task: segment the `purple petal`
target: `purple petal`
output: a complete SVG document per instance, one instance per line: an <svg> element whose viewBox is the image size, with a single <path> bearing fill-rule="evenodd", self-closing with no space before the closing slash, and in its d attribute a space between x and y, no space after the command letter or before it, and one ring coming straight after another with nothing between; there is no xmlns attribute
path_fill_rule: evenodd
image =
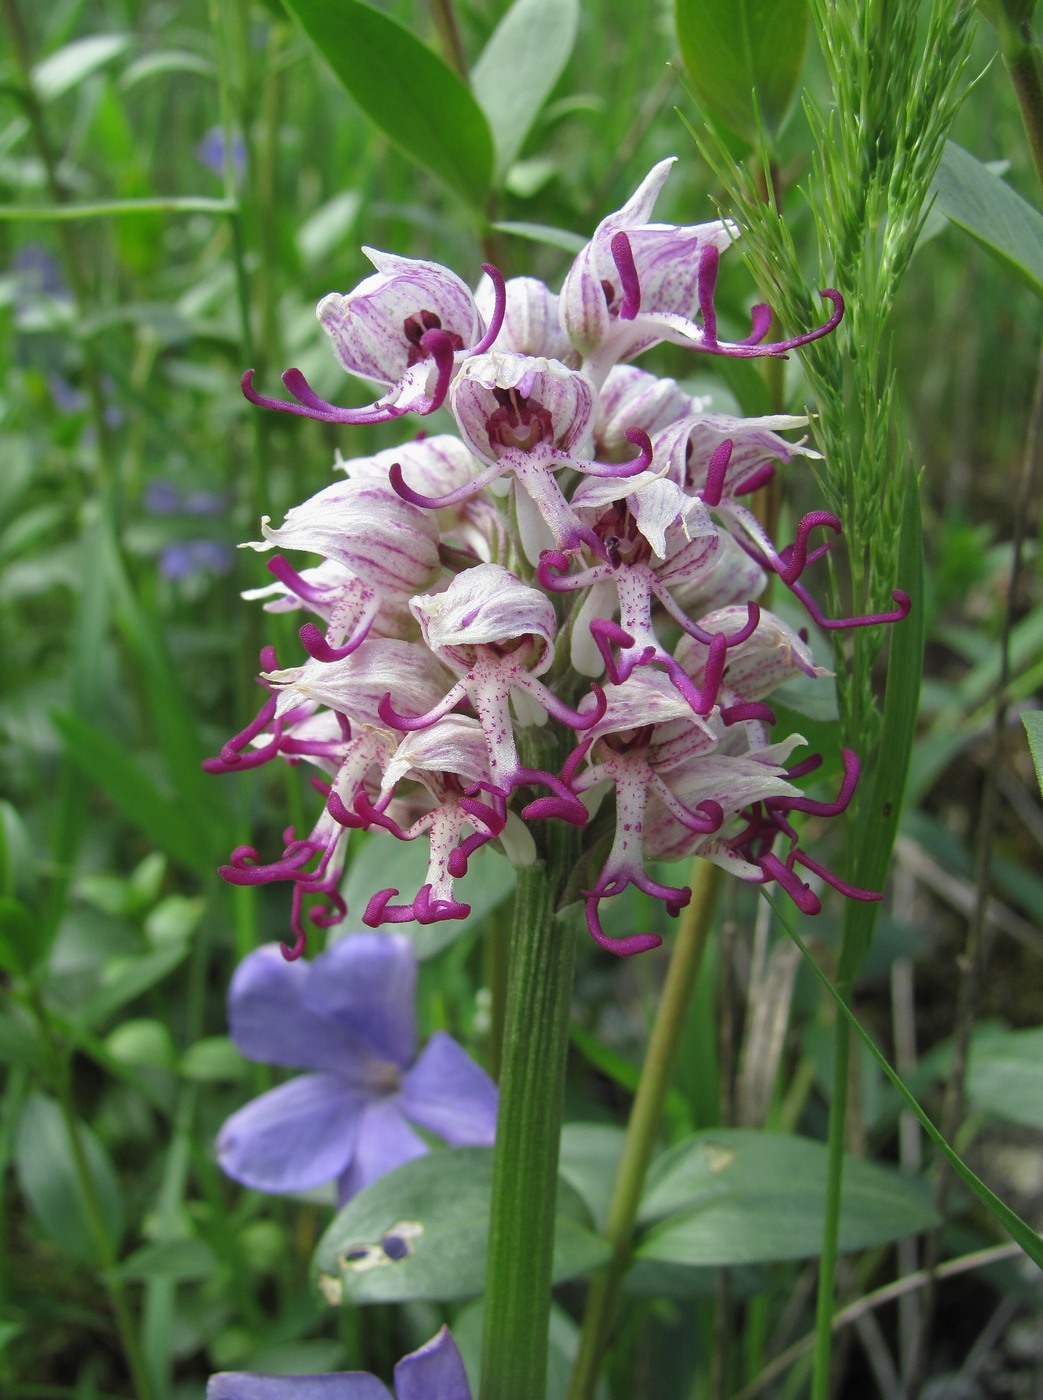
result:
<svg viewBox="0 0 1043 1400"><path fill-rule="evenodd" d="M250 1373L219 1373L209 1379L205 1400L392 1400L390 1392L377 1378L367 1373L351 1372L303 1376L269 1376Z"/></svg>
<svg viewBox="0 0 1043 1400"><path fill-rule="evenodd" d="M405 1121L396 1097L369 1102L359 1120L356 1147L350 1164L338 1181L338 1198L341 1205L376 1180L408 1161L427 1152L427 1146Z"/></svg>
<svg viewBox="0 0 1043 1400"><path fill-rule="evenodd" d="M491 1145L494 1139L497 1109L497 1090L489 1076L446 1032L440 1031L433 1035L413 1067L404 1074L398 1099L403 1112L415 1124L442 1137L452 1145Z"/></svg>
<svg viewBox="0 0 1043 1400"><path fill-rule="evenodd" d="M251 1188L276 1193L311 1189L337 1177L346 1170L362 1128L365 1095L331 1074L303 1075L254 1099L226 1120L216 1143L218 1162L227 1175Z"/></svg>
<svg viewBox="0 0 1043 1400"><path fill-rule="evenodd" d="M316 958L304 998L307 1009L333 1023L340 1033L360 1042L380 1057L404 1068L413 1060L416 1044L415 1004L416 956L410 939L406 936L364 932L346 936Z"/></svg>
<svg viewBox="0 0 1043 1400"><path fill-rule="evenodd" d="M287 962L276 943L263 946L247 956L234 973L229 994L228 1007L231 1039L247 1059L302 1069L343 1071L348 1063L365 1056L365 1048L339 1026L327 1020L306 1002L306 992L314 964L302 961Z"/></svg>
<svg viewBox="0 0 1043 1400"><path fill-rule="evenodd" d="M471 1392L463 1363L456 1345L447 1328L443 1326L436 1336L416 1351L403 1358L395 1367L394 1376L397 1400L471 1400Z"/></svg>

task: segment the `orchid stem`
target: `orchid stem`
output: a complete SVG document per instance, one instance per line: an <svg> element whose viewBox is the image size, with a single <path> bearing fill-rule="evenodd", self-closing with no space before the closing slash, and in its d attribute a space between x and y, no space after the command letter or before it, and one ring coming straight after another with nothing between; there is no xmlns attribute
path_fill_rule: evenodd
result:
<svg viewBox="0 0 1043 1400"><path fill-rule="evenodd" d="M499 1106L494 1157L480 1400L541 1400L546 1388L558 1158L569 1031L576 933L557 913L558 902L578 855L578 831L564 822L554 822L543 831L542 859L519 871L514 912L499 1087Z"/></svg>
<svg viewBox="0 0 1043 1400"><path fill-rule="evenodd" d="M604 1234L612 1248L612 1257L591 1283L568 1400L593 1400L600 1367L615 1319L624 1276L630 1262L635 1224L646 1174L655 1148L665 1102L673 1079L677 1057L712 923L721 877L721 868L697 857L692 882L692 900L684 910L657 1010L642 1073L632 1108Z"/></svg>

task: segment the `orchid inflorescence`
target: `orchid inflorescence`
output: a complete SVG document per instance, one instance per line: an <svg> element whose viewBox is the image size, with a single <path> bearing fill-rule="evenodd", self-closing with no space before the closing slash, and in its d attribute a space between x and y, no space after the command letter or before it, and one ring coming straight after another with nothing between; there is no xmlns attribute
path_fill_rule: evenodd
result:
<svg viewBox="0 0 1043 1400"><path fill-rule="evenodd" d="M708 401L627 362L664 340L719 357L777 356L834 330L844 312L840 293L825 289L830 318L806 334L766 344L770 309L754 307L750 336L734 344L719 339L714 294L719 258L739 233L728 220L685 227L648 222L672 161L658 163L622 209L603 220L568 272L559 297L530 277L507 280L490 264L476 293L442 266L367 250L377 271L350 294L325 296L317 311L343 368L386 389L371 406L341 409L320 398L295 368L282 376L293 403L258 394L248 371L242 389L251 402L332 423L371 424L448 407L457 429L337 464L341 476L249 547L309 551L321 562L297 570L278 552L267 562L275 582L249 593L272 611L305 610L303 664L281 668L271 647L261 654L267 700L254 720L205 765L211 772L234 772L276 759L313 764L325 806L306 837L287 829L282 857L264 864L253 847L238 847L221 873L233 884L291 883L294 958L305 948L305 918L324 928L347 914L339 888L350 830L382 830L401 840L429 840L427 880L402 903L395 888L375 890L361 918L368 925L463 918L469 911L454 889L476 849L496 841L516 862L533 858L528 822L559 819L587 829L611 793L616 811L608 855L583 892L591 935L612 952L631 955L662 941L648 932L612 939L602 929L599 904L632 884L679 912L691 891L655 881L646 863L698 854L755 883L775 882L808 914L821 907L801 868L859 900L878 897L844 883L801 849L792 814L837 815L852 800L859 760L845 749L843 782L834 802L812 801L794 784L820 760L789 761L802 736L773 739L769 693L797 675L823 676L804 637L755 601L774 577L827 629L897 621L909 610L909 597L895 591L893 611L839 619L825 617L803 579L842 528L835 514L813 510L797 524L795 542L779 550L743 499L809 448L780 434L808 426L803 416L740 418L708 411ZM574 733L569 754L554 771L525 764L516 737L529 726L549 724Z"/></svg>

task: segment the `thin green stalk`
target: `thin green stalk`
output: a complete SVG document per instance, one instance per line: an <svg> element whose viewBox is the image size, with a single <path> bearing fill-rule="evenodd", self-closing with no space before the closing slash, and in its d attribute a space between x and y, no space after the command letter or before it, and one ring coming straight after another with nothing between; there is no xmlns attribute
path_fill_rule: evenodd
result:
<svg viewBox="0 0 1043 1400"><path fill-rule="evenodd" d="M1040 60L1040 50L1034 39L1029 21L1014 23L1001 12L999 23L1001 50L1017 99L1038 180L1043 184L1043 67Z"/></svg>
<svg viewBox="0 0 1043 1400"><path fill-rule="evenodd" d="M466 82L468 77L468 64L459 25L452 0L432 0L432 15L438 35L444 59Z"/></svg>
<svg viewBox="0 0 1043 1400"><path fill-rule="evenodd" d="M0 221L25 222L75 222L99 218L134 216L149 213L228 213L232 207L226 200L200 196L137 198L40 204L0 204Z"/></svg>
<svg viewBox="0 0 1043 1400"><path fill-rule="evenodd" d="M838 1020L835 1030L833 1053L833 1079L828 1128L828 1170L822 1248L817 1291L815 1339L811 1400L828 1400L832 1351L835 1283L839 1235L844 1146L847 1112L851 1041L850 1026L846 1020ZM851 983L837 986L838 993L848 1004L851 996Z"/></svg>
<svg viewBox="0 0 1043 1400"><path fill-rule="evenodd" d="M635 1223L644 1182L657 1140L665 1100L673 1079L677 1056L708 938L721 877L721 869L705 860L696 860L691 902L683 913L659 1003L640 1080L631 1112L604 1235L612 1247L612 1257L591 1283L568 1400L593 1400L600 1367L615 1319L623 1279L630 1260Z"/></svg>
<svg viewBox="0 0 1043 1400"><path fill-rule="evenodd" d="M560 897L577 857L578 833L564 822L548 825L542 858L518 874L499 1091L499 1108L494 1159L480 1400L542 1400L546 1387L557 1171L575 952L575 930L556 913Z"/></svg>

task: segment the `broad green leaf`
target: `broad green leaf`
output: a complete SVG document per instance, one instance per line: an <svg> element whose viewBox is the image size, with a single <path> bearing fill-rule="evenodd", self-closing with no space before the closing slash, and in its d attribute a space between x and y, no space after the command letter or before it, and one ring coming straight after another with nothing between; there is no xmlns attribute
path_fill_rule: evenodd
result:
<svg viewBox="0 0 1043 1400"><path fill-rule="evenodd" d="M1043 794L1043 712L1037 711L1023 711L1021 717L1027 733L1030 750L1035 768L1038 783Z"/></svg>
<svg viewBox="0 0 1043 1400"><path fill-rule="evenodd" d="M799 948L812 973L882 1069L932 1141L959 1177L1010 1236L1039 1267L1043 1269L1043 1239L981 1180L950 1145L923 1109L868 1033L851 1011L844 998L815 961L794 927L789 910L780 900L765 894L784 928Z"/></svg>
<svg viewBox="0 0 1043 1400"><path fill-rule="evenodd" d="M43 940L39 937L36 924L29 911L23 903L13 897L0 897L0 966L6 972L20 974L28 972L44 949Z"/></svg>
<svg viewBox="0 0 1043 1400"><path fill-rule="evenodd" d="M15 1162L20 1184L35 1217L50 1240L66 1254L87 1262L104 1263L104 1247L92 1229L90 1212L82 1190L62 1112L54 1099L35 1093L27 1100L18 1126L15 1148ZM123 1200L116 1174L100 1142L85 1124L79 1123L76 1130L99 1209L98 1227L104 1231L110 1253L116 1253L123 1230Z"/></svg>
<svg viewBox="0 0 1043 1400"><path fill-rule="evenodd" d="M185 1078L202 1082L234 1082L247 1077L249 1070L248 1064L229 1038L224 1036L205 1037L192 1044L186 1051L182 1059L180 1071Z"/></svg>
<svg viewBox="0 0 1043 1400"><path fill-rule="evenodd" d="M501 185L569 58L575 39L579 14L578 0L514 0L488 41L471 74L471 87L489 122L496 154L496 182Z"/></svg>
<svg viewBox="0 0 1043 1400"><path fill-rule="evenodd" d="M162 980L187 956L190 945L186 942L167 946L143 956L117 960L106 969L102 984L96 992L78 1006L75 1013L76 1022L86 1028L101 1024L115 1011L139 996Z"/></svg>
<svg viewBox="0 0 1043 1400"><path fill-rule="evenodd" d="M932 187L938 209L1017 275L1038 295L1043 296L1043 216L997 175L963 148L950 141L946 145Z"/></svg>
<svg viewBox="0 0 1043 1400"><path fill-rule="evenodd" d="M126 746L114 740L77 714L69 712L54 712L52 721L66 747L68 756L115 804L134 828L143 832L173 859L191 871L205 867L213 852L173 797L160 790Z"/></svg>
<svg viewBox="0 0 1043 1400"><path fill-rule="evenodd" d="M758 119L770 136L776 134L794 97L802 68L808 25L808 0L675 0L675 21L682 57L696 95L708 115L751 142L757 137Z"/></svg>
<svg viewBox="0 0 1043 1400"><path fill-rule="evenodd" d="M459 1299L481 1295L484 1288L492 1173L491 1148L456 1148L436 1151L413 1160L374 1183L340 1211L320 1241L313 1263L320 1289L329 1303ZM570 1188L559 1182L559 1204L555 1239L553 1276L556 1283L588 1272L606 1260L609 1247L572 1216L586 1210Z"/></svg>
<svg viewBox="0 0 1043 1400"><path fill-rule="evenodd" d="M474 853L467 876L457 883L457 897L469 905L471 911L463 920L448 920L435 924L422 924L412 921L395 925L395 931L406 934L412 939L417 956L422 961L433 956L461 936L481 924L488 914L511 895L516 881L516 868L503 856L490 848ZM341 890L349 908L363 910L374 892L389 887L401 890L403 902L408 902L426 879L430 851L425 841L403 842L375 833L360 850L349 856L347 878Z"/></svg>
<svg viewBox="0 0 1043 1400"><path fill-rule="evenodd" d="M985 1113L1035 1129L1043 1129L1043 1027L1022 1030L982 1029L973 1038L970 1054L968 1077L968 1094L975 1106Z"/></svg>
<svg viewBox="0 0 1043 1400"><path fill-rule="evenodd" d="M105 1047L110 1055L121 1063L144 1069L170 1070L174 1067L177 1056L171 1032L163 1021L151 1018L141 1018L124 1021L114 1029L106 1039Z"/></svg>
<svg viewBox="0 0 1043 1400"><path fill-rule="evenodd" d="M637 1248L637 1257L698 1266L747 1264L815 1256L821 1249L828 1160L825 1144L794 1136L740 1129L705 1129L666 1152L651 1168L641 1208L641 1220L653 1222ZM930 1228L938 1220L922 1187L898 1173L859 1159L845 1161L840 1241L842 1251L862 1249Z"/></svg>
<svg viewBox="0 0 1043 1400"><path fill-rule="evenodd" d="M38 97L45 102L58 97L70 90L98 69L127 49L131 40L128 35L113 34L91 36L74 41L38 63L32 71L32 85Z"/></svg>
<svg viewBox="0 0 1043 1400"><path fill-rule="evenodd" d="M0 1010L0 1064L30 1068L41 1068L46 1061L45 1050L35 1026L21 1010L13 1008L9 1010Z"/></svg>
<svg viewBox="0 0 1043 1400"><path fill-rule="evenodd" d="M476 208L480 208L490 188L493 164L493 140L483 112L464 84L437 56L395 20L359 0L286 0L286 7L303 28L358 106L405 154L434 173Z"/></svg>
<svg viewBox="0 0 1043 1400"><path fill-rule="evenodd" d="M209 1277L218 1265L212 1249L200 1239L188 1237L150 1243L136 1250L123 1261L115 1271L122 1278L136 1280L167 1278L182 1280L196 1280Z"/></svg>
<svg viewBox="0 0 1043 1400"><path fill-rule="evenodd" d="M890 628L886 690L881 735L867 800L861 810L854 883L859 887L881 892L888 873L909 771L918 711L924 647L924 572L922 526L917 477L911 472L906 479L900 532L896 586L910 595L911 613ZM870 949L879 901L847 900L838 978L842 981L855 977Z"/></svg>
<svg viewBox="0 0 1043 1400"><path fill-rule="evenodd" d="M622 1127L605 1123L572 1123L562 1129L558 1173L582 1196L598 1228L602 1229L607 1219L608 1209L626 1134Z"/></svg>

